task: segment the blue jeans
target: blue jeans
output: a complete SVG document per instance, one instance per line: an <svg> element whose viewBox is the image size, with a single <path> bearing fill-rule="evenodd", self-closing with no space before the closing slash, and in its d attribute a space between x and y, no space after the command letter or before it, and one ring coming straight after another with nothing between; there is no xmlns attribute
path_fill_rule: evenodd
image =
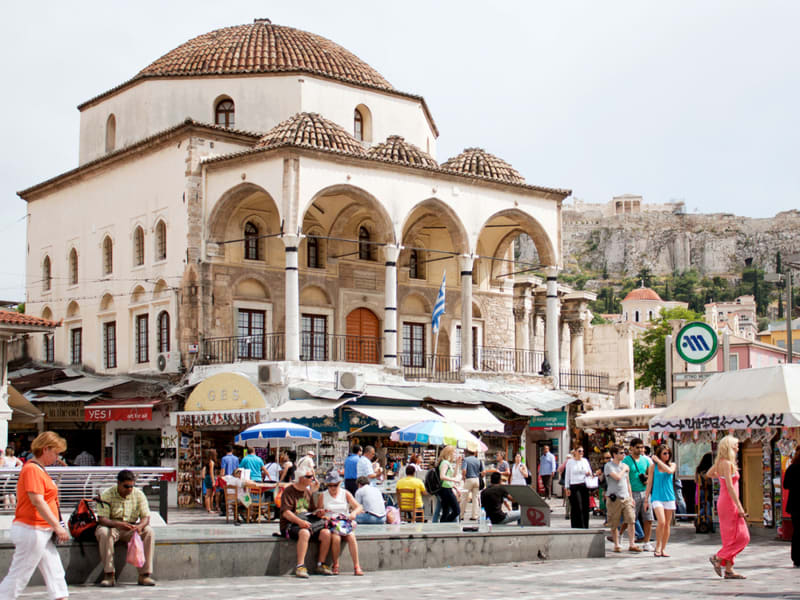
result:
<svg viewBox="0 0 800 600"><path fill-rule="evenodd" d="M356 523L361 524L386 524L386 516L378 517L374 515L366 513L361 513L356 516Z"/></svg>
<svg viewBox="0 0 800 600"><path fill-rule="evenodd" d="M520 517L521 515L520 510L512 510L507 512L503 521L497 524L501 525L510 523L515 522L518 524L520 523Z"/></svg>
<svg viewBox="0 0 800 600"><path fill-rule="evenodd" d="M441 502L437 493L434 497L434 505L432 521L434 523L439 523L442 510Z"/></svg>
<svg viewBox="0 0 800 600"><path fill-rule="evenodd" d="M642 526L638 518L635 522L635 538L638 539L642 539L644 536L644 534ZM645 540L645 542L649 542L649 540Z"/></svg>

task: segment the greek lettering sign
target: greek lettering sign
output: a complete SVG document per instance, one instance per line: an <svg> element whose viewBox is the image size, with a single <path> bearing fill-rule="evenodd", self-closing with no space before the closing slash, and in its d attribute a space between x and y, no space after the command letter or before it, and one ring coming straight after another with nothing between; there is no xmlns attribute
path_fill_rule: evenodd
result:
<svg viewBox="0 0 800 600"><path fill-rule="evenodd" d="M566 429L567 423L567 411L551 411L549 412L544 412L538 416L531 416L529 426L532 429Z"/></svg>
<svg viewBox="0 0 800 600"><path fill-rule="evenodd" d="M679 355L684 361L693 364L702 364L707 362L715 356L718 346L718 338L716 332L708 324L701 322L689 322L678 333L676 337L676 348Z"/></svg>
<svg viewBox="0 0 800 600"><path fill-rule="evenodd" d="M244 376L236 373L221 373L211 376L198 384L187 399L185 406L185 411L209 411L248 410L266 408L266 401L260 390Z"/></svg>

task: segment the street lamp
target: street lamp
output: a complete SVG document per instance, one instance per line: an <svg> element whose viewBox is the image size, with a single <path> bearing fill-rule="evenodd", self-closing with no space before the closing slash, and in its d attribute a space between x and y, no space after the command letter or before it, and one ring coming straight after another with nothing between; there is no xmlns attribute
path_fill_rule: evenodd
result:
<svg viewBox="0 0 800 600"><path fill-rule="evenodd" d="M791 254L786 256L783 262L783 273L766 273L764 277L765 281L777 283L779 287L785 286L786 292L786 363L790 365L793 361L792 318L792 269L800 269L800 254Z"/></svg>

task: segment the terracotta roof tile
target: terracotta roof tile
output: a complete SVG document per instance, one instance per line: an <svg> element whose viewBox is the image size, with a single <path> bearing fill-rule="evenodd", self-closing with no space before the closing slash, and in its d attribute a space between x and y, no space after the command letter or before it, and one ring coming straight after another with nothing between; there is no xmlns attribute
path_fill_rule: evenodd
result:
<svg viewBox="0 0 800 600"><path fill-rule="evenodd" d="M660 301L662 300L656 292L650 288L644 287L640 287L629 292L624 299L624 301L631 300L649 300Z"/></svg>
<svg viewBox="0 0 800 600"><path fill-rule="evenodd" d="M238 74L286 72L305 72L378 88L393 91L393 86L375 70L353 54L337 44L321 36L289 27L272 24L268 19L256 19L254 23L223 28L195 37L161 57L140 72L136 77L161 76Z"/></svg>
<svg viewBox="0 0 800 600"><path fill-rule="evenodd" d="M0 309L0 324L29 326L46 327L58 327L61 323L24 314L13 311L9 311Z"/></svg>
<svg viewBox="0 0 800 600"><path fill-rule="evenodd" d="M328 120L316 113L307 113L303 112L295 115L289 119L278 124L259 140L254 148L259 149L272 148L282 146L296 146L335 151L357 156L364 156L365 152L359 141L337 124Z"/></svg>
<svg viewBox="0 0 800 600"><path fill-rule="evenodd" d="M413 166L424 166L432 168L438 168L438 164L430 155L414 145L405 141L403 137L395 135L387 138L385 142L372 147L366 153L370 157Z"/></svg>
<svg viewBox="0 0 800 600"><path fill-rule="evenodd" d="M525 184L525 178L508 163L480 148L467 148L459 155L449 159L440 166L443 170L495 180L508 183Z"/></svg>

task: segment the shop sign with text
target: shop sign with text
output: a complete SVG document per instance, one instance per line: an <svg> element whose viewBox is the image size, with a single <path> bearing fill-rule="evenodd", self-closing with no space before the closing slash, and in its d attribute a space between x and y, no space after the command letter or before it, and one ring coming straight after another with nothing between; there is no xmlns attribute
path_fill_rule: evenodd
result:
<svg viewBox="0 0 800 600"><path fill-rule="evenodd" d="M566 429L567 423L567 411L551 411L549 412L544 412L540 415L531 417L529 425L531 429Z"/></svg>
<svg viewBox="0 0 800 600"><path fill-rule="evenodd" d="M87 408L85 409L85 422L92 422L122 421L133 422L148 421L152 420L152 407L109 407Z"/></svg>

